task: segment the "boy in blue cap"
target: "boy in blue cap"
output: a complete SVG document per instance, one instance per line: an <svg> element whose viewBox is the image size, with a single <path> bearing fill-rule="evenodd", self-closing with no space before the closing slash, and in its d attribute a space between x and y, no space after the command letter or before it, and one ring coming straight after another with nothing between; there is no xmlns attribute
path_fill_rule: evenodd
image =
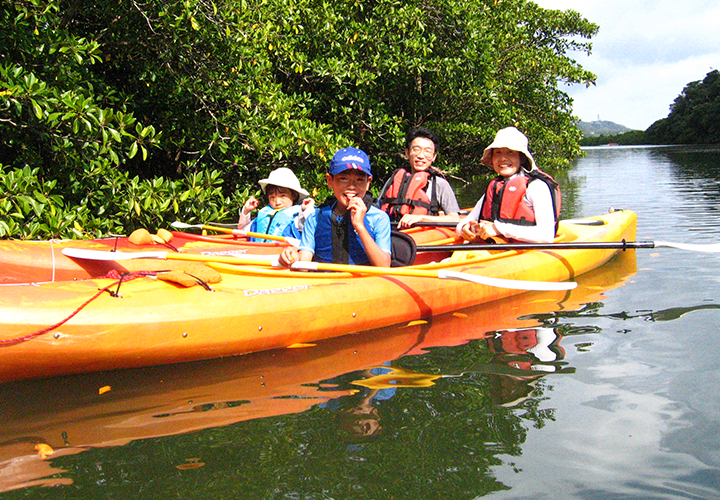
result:
<svg viewBox="0 0 720 500"><path fill-rule="evenodd" d="M338 151L332 158L326 178L328 184L334 195L321 205L308 218L305 224L299 249L288 247L283 250L280 256L280 263L288 267L296 260L358 265L369 265L389 267L391 263L391 227L389 215L373 205L373 196L368 192L372 177L369 157L361 150L351 146Z"/></svg>

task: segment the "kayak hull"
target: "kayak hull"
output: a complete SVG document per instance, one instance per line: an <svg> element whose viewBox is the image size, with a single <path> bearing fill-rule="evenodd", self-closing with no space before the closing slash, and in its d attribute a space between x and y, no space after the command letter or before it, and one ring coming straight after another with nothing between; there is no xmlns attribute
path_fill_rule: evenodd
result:
<svg viewBox="0 0 720 500"><path fill-rule="evenodd" d="M184 288L146 276L120 284L108 278L0 287L0 382L21 378L145 366L220 357L289 346L433 316L522 293L518 290L488 286L459 280L406 276L366 276L344 273L312 273L217 264L223 278L208 291L199 286ZM570 280L607 262L618 250L561 250L485 252L456 252L449 262L420 265L420 269L446 269L502 279L542 281ZM635 238L636 215L626 211L597 217L604 225L565 224L560 227L566 241L621 241ZM119 291L119 297L98 290ZM64 324L49 329L75 312Z"/></svg>

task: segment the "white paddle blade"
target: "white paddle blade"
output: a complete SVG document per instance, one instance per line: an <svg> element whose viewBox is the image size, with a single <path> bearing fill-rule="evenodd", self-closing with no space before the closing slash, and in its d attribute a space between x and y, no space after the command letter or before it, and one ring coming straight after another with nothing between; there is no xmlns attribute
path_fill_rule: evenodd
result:
<svg viewBox="0 0 720 500"><path fill-rule="evenodd" d="M660 247L673 248L682 250L699 252L710 253L720 253L720 244L697 244L675 243L671 242L655 241L654 244L655 248Z"/></svg>
<svg viewBox="0 0 720 500"><path fill-rule="evenodd" d="M295 271L305 270L312 271L317 271L319 266L317 262L311 261L296 261L291 264L290 268Z"/></svg>
<svg viewBox="0 0 720 500"><path fill-rule="evenodd" d="M197 228L201 228L204 226L202 225L198 225L188 224L183 222L177 221L170 223L171 227L172 227L180 229Z"/></svg>
<svg viewBox="0 0 720 500"><path fill-rule="evenodd" d="M438 271L438 278L463 280L494 287L523 290L546 291L563 291L573 289L577 287L577 283L573 282L543 282L533 281L513 280L494 278L447 270L442 270Z"/></svg>
<svg viewBox="0 0 720 500"><path fill-rule="evenodd" d="M157 252L137 252L129 253L118 251L108 251L90 250L74 248L66 248L61 251L65 256L78 259L93 260L111 261L150 258L148 259L166 259L167 252L155 251Z"/></svg>

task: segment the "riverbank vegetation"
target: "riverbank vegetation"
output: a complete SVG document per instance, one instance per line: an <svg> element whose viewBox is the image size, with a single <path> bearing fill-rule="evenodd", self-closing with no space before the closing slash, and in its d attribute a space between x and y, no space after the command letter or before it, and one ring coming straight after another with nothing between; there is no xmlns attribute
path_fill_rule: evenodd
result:
<svg viewBox="0 0 720 500"><path fill-rule="evenodd" d="M654 123L645 131L645 141L649 144L720 144L720 122L718 118L720 114L720 73L717 69L707 74L703 80L689 83L671 105L669 116Z"/></svg>
<svg viewBox="0 0 720 500"><path fill-rule="evenodd" d="M111 1L9 0L0 4L0 184L0 236L31 238L100 236L109 233L125 234L137 227L155 228L177 219L188 222L232 220L242 201L272 169L286 165L296 171L306 187L322 192L327 162L336 149L355 144L371 156L377 185L400 163L405 130L420 124L434 128L444 140L441 165L453 177L467 179L477 171L482 150L501 126L516 125L532 137L533 150L546 166L559 165L578 154L580 135L573 123L571 100L559 84L592 84L595 77L570 56L590 50L589 40L599 28L573 11L545 10L526 0L437 1L379 0L375 2L303 0L197 0Z"/></svg>

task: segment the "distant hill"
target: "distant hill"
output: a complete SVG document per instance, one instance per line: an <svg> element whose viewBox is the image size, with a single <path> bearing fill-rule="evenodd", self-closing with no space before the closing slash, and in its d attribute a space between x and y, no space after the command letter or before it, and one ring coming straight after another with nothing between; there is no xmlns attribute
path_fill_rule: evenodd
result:
<svg viewBox="0 0 720 500"><path fill-rule="evenodd" d="M619 124L608 121L599 121L585 122L582 121L578 123L578 128L586 138L591 137L597 137L602 135L606 136L610 136L622 134L631 131L631 129Z"/></svg>

